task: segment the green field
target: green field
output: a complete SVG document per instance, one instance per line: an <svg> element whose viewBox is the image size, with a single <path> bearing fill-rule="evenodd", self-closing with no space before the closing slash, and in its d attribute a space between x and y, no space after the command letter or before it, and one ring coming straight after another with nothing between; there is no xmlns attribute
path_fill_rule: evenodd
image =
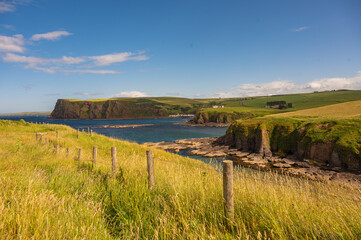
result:
<svg viewBox="0 0 361 240"><path fill-rule="evenodd" d="M271 115L269 116L282 117L298 117L303 118L307 117L322 118L350 118L357 117L361 116L361 101L352 101L350 102L342 103L325 106L321 107L302 110L291 112L275 114L276 115Z"/></svg>
<svg viewBox="0 0 361 240"><path fill-rule="evenodd" d="M80 133L80 138L76 139L76 132L69 127L56 125L39 125L1 120L0 128L0 239L247 239L358 239L361 235L361 204L360 191L345 187L340 187L327 182L316 182L279 175L275 173L266 173L237 168L234 175L235 220L233 231L227 228L224 221L222 191L222 174L202 162L154 149L156 185L153 191L148 190L145 152L147 148L137 144L116 140L95 134L91 137L85 133ZM35 140L35 132L47 132L46 138L55 140L55 129L60 130L59 143L63 146L58 155L50 145ZM113 145L117 148L118 172L115 177L111 177L110 149ZM96 168L91 164L91 152L94 145L98 146L98 160ZM78 163L76 159L78 147L83 149L82 163ZM70 147L70 158L66 157L65 147Z"/></svg>
<svg viewBox="0 0 361 240"><path fill-rule="evenodd" d="M284 101L293 103L293 107L286 110L287 111L293 111L324 106L334 104L346 102L350 101L361 100L361 90L339 90L337 91L333 91L319 92L304 94L295 94L279 96L262 97L258 97L248 100L244 101L244 106L254 107L258 107L260 108L266 105L266 102L275 101L280 101L284 100Z"/></svg>
<svg viewBox="0 0 361 240"><path fill-rule="evenodd" d="M342 90L338 91L333 91L302 94L295 94L278 96L260 97L255 97L243 99L219 99L216 101L217 105L223 105L226 107L217 109L209 108L203 108L198 111L197 118L202 114L210 119L228 119L223 116L224 115L230 116L227 118L232 120L241 119L245 119L273 114L276 114L286 112L290 112L324 106L351 101L361 100L361 90ZM268 109L263 107L268 103L274 101L285 101L288 103L292 103L293 107L285 109ZM253 116L250 116L246 113L252 113Z"/></svg>

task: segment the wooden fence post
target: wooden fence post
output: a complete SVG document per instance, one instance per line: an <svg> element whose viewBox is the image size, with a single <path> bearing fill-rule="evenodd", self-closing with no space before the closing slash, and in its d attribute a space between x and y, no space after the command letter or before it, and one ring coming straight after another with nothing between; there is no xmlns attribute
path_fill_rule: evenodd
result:
<svg viewBox="0 0 361 240"><path fill-rule="evenodd" d="M97 147L95 146L93 146L93 160L94 168L96 166L97 158Z"/></svg>
<svg viewBox="0 0 361 240"><path fill-rule="evenodd" d="M56 138L59 139L59 130L57 130L56 133Z"/></svg>
<svg viewBox="0 0 361 240"><path fill-rule="evenodd" d="M66 149L67 153L67 158L69 158L70 154L70 149L68 148Z"/></svg>
<svg viewBox="0 0 361 240"><path fill-rule="evenodd" d="M154 167L154 161L153 152L150 150L149 149L146 153L147 157L147 161L148 179L148 186L151 191L154 188L155 184Z"/></svg>
<svg viewBox="0 0 361 240"><path fill-rule="evenodd" d="M88 132L87 130L88 134L90 132L90 128L88 126L87 128Z"/></svg>
<svg viewBox="0 0 361 240"><path fill-rule="evenodd" d="M231 226L234 221L234 207L233 178L233 161L228 160L224 160L226 161L223 161L223 190L224 202L225 218L228 226Z"/></svg>
<svg viewBox="0 0 361 240"><path fill-rule="evenodd" d="M114 176L117 170L117 166L116 151L116 147L112 147L111 149L112 163L112 173Z"/></svg>
<svg viewBox="0 0 361 240"><path fill-rule="evenodd" d="M91 138L93 135L93 130L91 128L90 133Z"/></svg>
<svg viewBox="0 0 361 240"><path fill-rule="evenodd" d="M79 127L77 130L77 139L79 139Z"/></svg>
<svg viewBox="0 0 361 240"><path fill-rule="evenodd" d="M80 164L81 160L82 150L83 149L79 148L78 157L78 161Z"/></svg>

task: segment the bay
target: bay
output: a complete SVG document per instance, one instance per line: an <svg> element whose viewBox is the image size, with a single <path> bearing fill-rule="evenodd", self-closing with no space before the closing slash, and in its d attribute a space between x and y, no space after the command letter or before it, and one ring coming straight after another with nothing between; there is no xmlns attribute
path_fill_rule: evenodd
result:
<svg viewBox="0 0 361 240"><path fill-rule="evenodd" d="M90 127L95 132L106 136L139 143L140 144L147 142L173 141L179 139L199 138L206 137L218 137L224 135L227 128L205 127L190 127L178 125L171 125L174 123L181 123L189 120L190 119L178 118L143 119L106 120L74 120L52 119L48 119L47 116L0 116L0 119L20 121L18 120L23 119L27 122L32 122L68 125L74 129ZM138 127L122 128L95 128L104 125L135 125L137 124L154 124L154 125Z"/></svg>

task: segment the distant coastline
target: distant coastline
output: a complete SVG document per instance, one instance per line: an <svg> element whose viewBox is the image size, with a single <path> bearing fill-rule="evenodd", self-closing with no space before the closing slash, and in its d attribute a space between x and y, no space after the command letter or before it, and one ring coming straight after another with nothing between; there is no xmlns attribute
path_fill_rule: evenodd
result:
<svg viewBox="0 0 361 240"><path fill-rule="evenodd" d="M17 113L0 113L0 116L48 116L52 113L50 112L21 112Z"/></svg>

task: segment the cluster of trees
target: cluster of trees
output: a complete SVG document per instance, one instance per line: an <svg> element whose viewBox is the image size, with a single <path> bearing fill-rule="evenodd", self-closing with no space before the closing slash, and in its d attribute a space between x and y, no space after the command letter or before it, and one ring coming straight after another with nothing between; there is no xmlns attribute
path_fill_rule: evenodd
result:
<svg viewBox="0 0 361 240"><path fill-rule="evenodd" d="M271 102L267 102L266 108L277 108L279 109L292 108L292 103L286 103L286 101L273 101Z"/></svg>

